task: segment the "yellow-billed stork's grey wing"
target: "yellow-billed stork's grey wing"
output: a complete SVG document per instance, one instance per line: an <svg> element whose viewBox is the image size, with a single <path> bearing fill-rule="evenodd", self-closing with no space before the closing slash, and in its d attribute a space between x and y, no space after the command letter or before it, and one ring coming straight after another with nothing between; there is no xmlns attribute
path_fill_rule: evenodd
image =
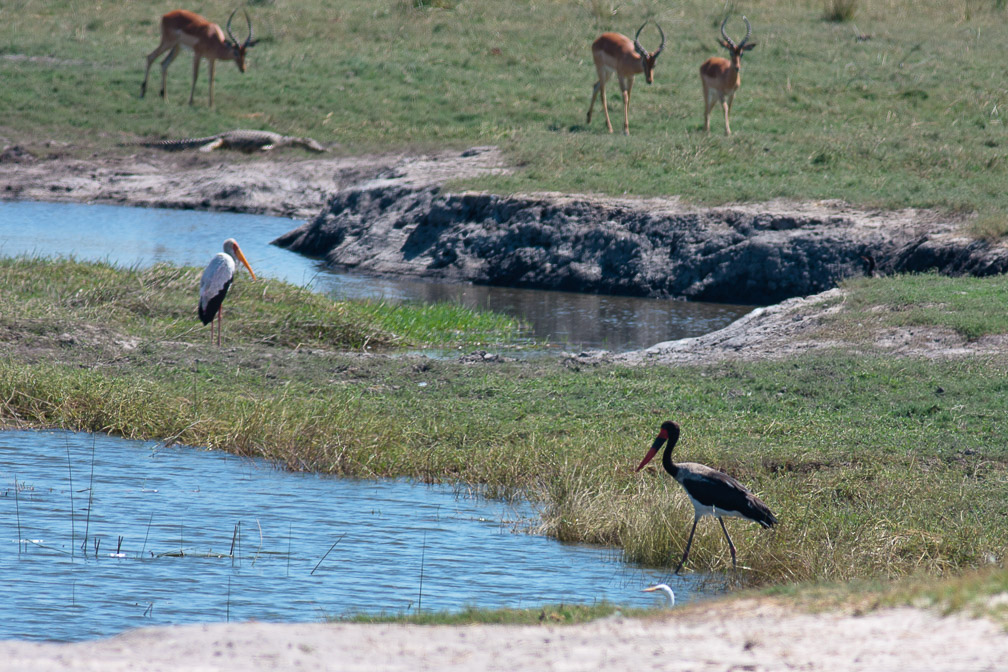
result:
<svg viewBox="0 0 1008 672"><path fill-rule="evenodd" d="M200 285L200 298L198 314L203 324L209 324L217 314L231 284L234 276L235 262L231 256L222 252L215 255L202 274Z"/></svg>

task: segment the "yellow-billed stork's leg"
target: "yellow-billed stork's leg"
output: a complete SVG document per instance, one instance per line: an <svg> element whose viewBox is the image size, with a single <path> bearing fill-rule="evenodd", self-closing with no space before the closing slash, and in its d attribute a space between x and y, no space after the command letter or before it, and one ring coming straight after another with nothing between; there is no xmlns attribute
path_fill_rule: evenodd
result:
<svg viewBox="0 0 1008 672"><path fill-rule="evenodd" d="M218 315L217 344L219 348L221 345L222 320L223 306L221 306L218 311Z"/></svg>
<svg viewBox="0 0 1008 672"><path fill-rule="evenodd" d="M733 565L733 569L737 568L736 559L736 550L730 537L728 533L722 517L718 517L719 522L726 538L729 544Z"/></svg>
<svg viewBox="0 0 1008 672"><path fill-rule="evenodd" d="M679 574L688 558L695 531L699 518L699 516L695 516L694 522L691 531L684 554L678 566L675 571L676 574Z"/></svg>

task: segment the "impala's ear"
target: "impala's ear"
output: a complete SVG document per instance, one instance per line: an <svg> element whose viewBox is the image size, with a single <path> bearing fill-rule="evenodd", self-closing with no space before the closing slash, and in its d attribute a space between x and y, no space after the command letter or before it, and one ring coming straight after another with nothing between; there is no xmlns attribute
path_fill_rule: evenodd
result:
<svg viewBox="0 0 1008 672"><path fill-rule="evenodd" d="M255 39L250 41L245 45L247 49L248 48L255 46L260 40L259 39Z"/></svg>
<svg viewBox="0 0 1008 672"><path fill-rule="evenodd" d="M731 49L731 44L726 40L723 39L719 41L719 45L726 49Z"/></svg>
<svg viewBox="0 0 1008 672"><path fill-rule="evenodd" d="M747 44L743 46L743 50L746 51L750 50L757 46L758 43L753 42L755 43Z"/></svg>

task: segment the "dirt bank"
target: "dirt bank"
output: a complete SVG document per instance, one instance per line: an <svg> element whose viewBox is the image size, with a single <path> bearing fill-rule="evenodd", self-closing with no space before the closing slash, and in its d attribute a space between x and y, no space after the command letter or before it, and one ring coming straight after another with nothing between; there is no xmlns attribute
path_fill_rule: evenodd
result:
<svg viewBox="0 0 1008 672"><path fill-rule="evenodd" d="M57 148L43 158L12 145L0 150L0 199L97 203L133 206L225 211L284 216L307 220L319 214L331 195L362 182L390 179L405 186L418 187L482 172L497 172L505 169L499 152L494 148L477 148L466 152L450 151L426 155L391 154L344 157L306 158L301 152L281 151L249 157L238 152L222 151L207 154L196 151L172 153L146 148L131 154L98 156L85 159L64 156Z"/></svg>
<svg viewBox="0 0 1008 672"><path fill-rule="evenodd" d="M630 670L753 671L804 670L895 672L917 671L978 672L1002 669L1008 654L1008 637L992 623L910 609L880 610L863 615L798 613L773 604L747 601L707 604L648 620L608 619L578 626L477 626L455 627L339 624L226 624L138 630L105 640L67 645L0 642L0 652L9 668L27 672L98 670L105 672L199 670L239 671L274 670L334 671L501 670Z"/></svg>
<svg viewBox="0 0 1008 672"><path fill-rule="evenodd" d="M447 192L438 185L416 186L394 179L365 181L337 192L318 217L277 239L275 244L326 260L335 267L385 275L429 277L491 285L763 305L829 290L845 278L870 273L934 271L946 274L986 275L1008 271L1008 249L958 235L962 223L929 211L905 210L896 212L862 211L836 203L802 203L772 202L709 208L684 205L674 198L635 199L563 194L503 195Z"/></svg>
<svg viewBox="0 0 1008 672"><path fill-rule="evenodd" d="M314 220L274 241L277 245L327 260L332 266L385 275L431 277L493 285L762 305L832 289L841 279L870 272L936 268L952 273L978 267L1000 269L1007 261L954 236L958 224L924 211L862 212L833 203L799 204L778 202L715 208L688 207L673 199L635 199L543 194L502 196L478 193L448 193L437 186L417 187L382 179L363 183L338 192ZM950 251L942 257L931 246Z"/></svg>

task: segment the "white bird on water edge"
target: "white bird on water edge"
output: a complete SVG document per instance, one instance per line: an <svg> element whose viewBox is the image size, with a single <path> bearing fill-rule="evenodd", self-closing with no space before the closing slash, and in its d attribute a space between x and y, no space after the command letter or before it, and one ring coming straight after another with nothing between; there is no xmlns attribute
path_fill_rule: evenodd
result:
<svg viewBox="0 0 1008 672"><path fill-rule="evenodd" d="M651 586L642 590L642 592L647 592L662 591L666 593L669 599L669 606L671 607L675 605L675 595L672 589L666 584L663 583Z"/></svg>
<svg viewBox="0 0 1008 672"><path fill-rule="evenodd" d="M199 317L204 325L211 324L211 344L213 340L213 321L216 316L218 321L217 332L217 345L220 346L222 315L222 305L233 279L236 266L236 259L242 263L248 270L253 280L257 278L234 238L228 238L223 245L223 252L216 254L205 269L202 275L200 285L200 299L198 311Z"/></svg>

